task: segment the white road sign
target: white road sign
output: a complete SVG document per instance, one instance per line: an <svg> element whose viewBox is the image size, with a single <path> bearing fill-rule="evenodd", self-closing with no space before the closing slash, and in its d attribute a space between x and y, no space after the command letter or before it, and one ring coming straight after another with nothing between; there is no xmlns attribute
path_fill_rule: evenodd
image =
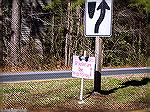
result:
<svg viewBox="0 0 150 112"><path fill-rule="evenodd" d="M112 34L112 0L86 0L85 5L85 36L94 37L92 36L110 37Z"/></svg>
<svg viewBox="0 0 150 112"><path fill-rule="evenodd" d="M95 70L94 71L95 67L95 57L89 57L87 62L84 60L80 61L79 58L79 56L73 56L73 60L72 73L72 77L82 78L89 79L94 79L94 72Z"/></svg>

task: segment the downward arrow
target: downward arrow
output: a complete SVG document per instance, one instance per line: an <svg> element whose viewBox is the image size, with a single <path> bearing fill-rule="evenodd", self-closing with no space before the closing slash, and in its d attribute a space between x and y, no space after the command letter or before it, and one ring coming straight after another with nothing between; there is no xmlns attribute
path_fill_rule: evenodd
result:
<svg viewBox="0 0 150 112"><path fill-rule="evenodd" d="M99 27L105 16L106 11L107 10L105 9L110 10L110 8L106 2L107 1L103 0L102 1L98 7L97 10L101 9L101 11L100 16L95 25L94 33L99 33Z"/></svg>

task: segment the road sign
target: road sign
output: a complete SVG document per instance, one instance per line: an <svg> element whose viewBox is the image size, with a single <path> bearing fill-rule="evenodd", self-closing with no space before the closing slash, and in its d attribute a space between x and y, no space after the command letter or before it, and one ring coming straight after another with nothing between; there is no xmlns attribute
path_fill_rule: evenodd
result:
<svg viewBox="0 0 150 112"><path fill-rule="evenodd" d="M112 34L112 0L86 0L85 5L85 36L89 36L89 37L93 36L110 37Z"/></svg>
<svg viewBox="0 0 150 112"><path fill-rule="evenodd" d="M82 78L89 79L94 79L94 75L95 65L95 57L89 57L87 62L84 60L80 61L79 58L79 56L73 56L73 60L72 73L72 77Z"/></svg>

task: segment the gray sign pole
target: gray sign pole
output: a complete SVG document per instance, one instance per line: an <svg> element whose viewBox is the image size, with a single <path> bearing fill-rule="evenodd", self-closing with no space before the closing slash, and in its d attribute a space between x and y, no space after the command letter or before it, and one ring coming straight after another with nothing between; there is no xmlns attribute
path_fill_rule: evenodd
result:
<svg viewBox="0 0 150 112"><path fill-rule="evenodd" d="M95 69L94 84L94 92L98 92L99 93L101 89L101 75L102 61L102 39L100 37L96 37L95 46L95 58L96 64Z"/></svg>
<svg viewBox="0 0 150 112"><path fill-rule="evenodd" d="M102 50L102 40L100 37L106 37L111 37L112 33L112 4L113 0L86 0L85 5L86 9L84 10L86 11L85 16L85 36L89 37L93 37L97 36L96 38L95 49L95 56L96 66L94 78L94 92L100 92L101 90L101 77L102 59L102 55L103 57Z"/></svg>

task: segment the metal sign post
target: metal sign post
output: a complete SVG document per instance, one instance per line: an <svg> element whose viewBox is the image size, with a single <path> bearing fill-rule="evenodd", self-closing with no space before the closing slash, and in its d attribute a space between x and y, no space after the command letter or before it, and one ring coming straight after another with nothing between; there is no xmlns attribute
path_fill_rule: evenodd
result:
<svg viewBox="0 0 150 112"><path fill-rule="evenodd" d="M82 76L81 81L81 88L80 95L80 99L78 100L81 100L77 103L82 104L84 103L83 98L83 90L84 82L84 78Z"/></svg>
<svg viewBox="0 0 150 112"><path fill-rule="evenodd" d="M83 98L83 90L84 82L84 78L82 76L81 81L81 86L80 97L80 101L77 103L82 104L84 103ZM86 51L84 51L84 57L86 57Z"/></svg>
<svg viewBox="0 0 150 112"><path fill-rule="evenodd" d="M85 3L85 28L84 32L86 37L96 37L95 50L95 56L96 66L94 78L94 92L98 92L99 93L101 89L101 77L102 59L102 39L99 37L111 37L112 33L112 15L113 9L112 11L113 4L113 0L86 0Z"/></svg>
<svg viewBox="0 0 150 112"><path fill-rule="evenodd" d="M94 92L98 92L99 93L101 89L101 75L102 61L102 57L103 59L102 54L102 39L98 37L96 37L95 50L95 56L96 66L95 70L94 83Z"/></svg>

